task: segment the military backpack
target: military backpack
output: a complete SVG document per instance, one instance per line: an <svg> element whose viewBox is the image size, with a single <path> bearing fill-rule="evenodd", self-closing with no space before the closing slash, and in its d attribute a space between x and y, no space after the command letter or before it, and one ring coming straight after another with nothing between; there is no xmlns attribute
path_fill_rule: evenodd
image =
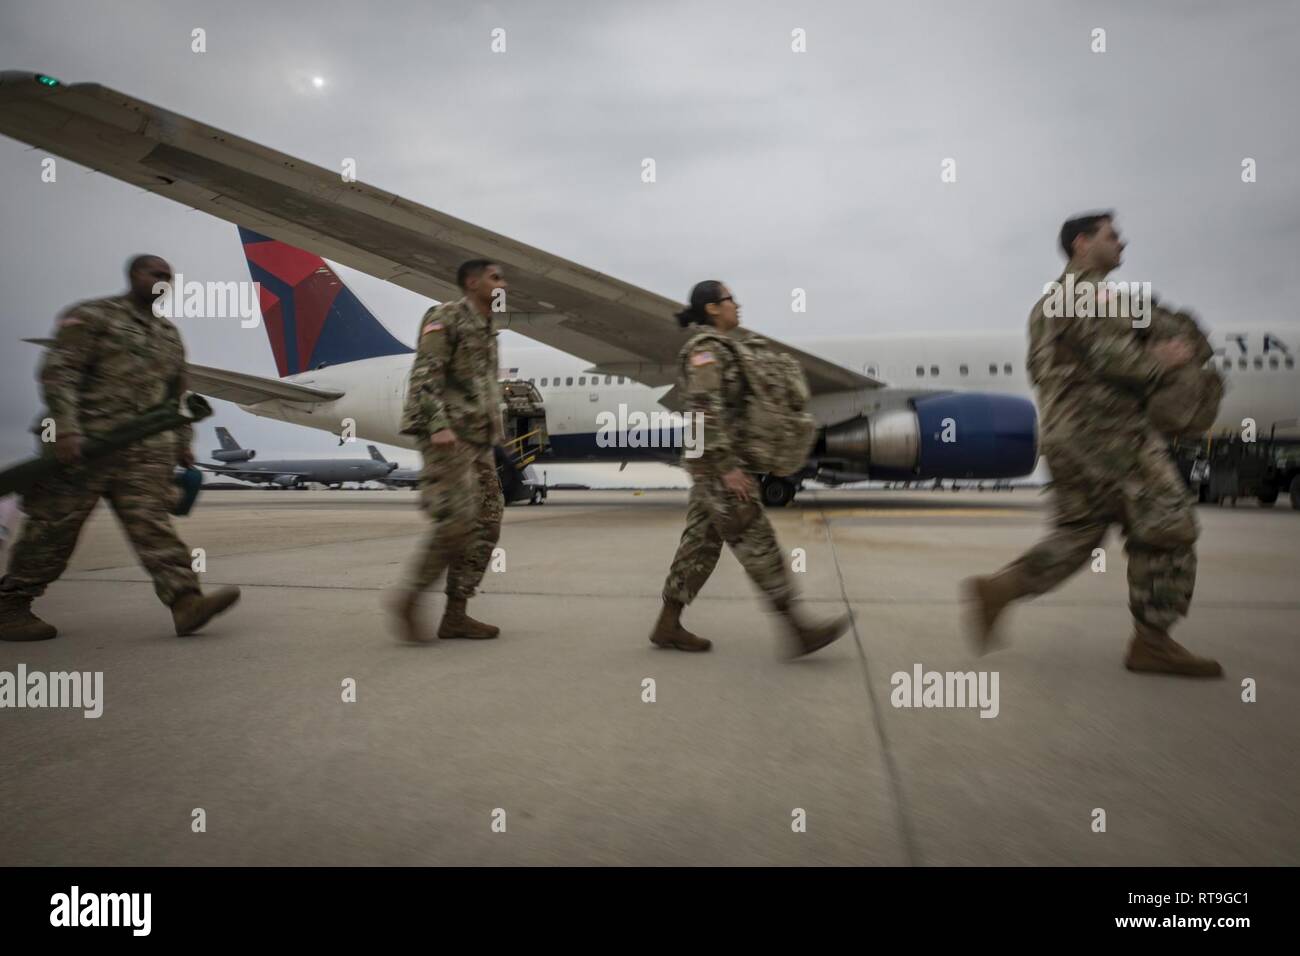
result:
<svg viewBox="0 0 1300 956"><path fill-rule="evenodd" d="M802 366L792 357L778 350L762 337L750 336L743 340L719 334L704 333L693 340L692 344L706 338L736 356L745 384L745 396L742 404L740 445L747 465L757 472L779 476L796 474L803 469L816 440L817 423L807 408L811 394Z"/></svg>

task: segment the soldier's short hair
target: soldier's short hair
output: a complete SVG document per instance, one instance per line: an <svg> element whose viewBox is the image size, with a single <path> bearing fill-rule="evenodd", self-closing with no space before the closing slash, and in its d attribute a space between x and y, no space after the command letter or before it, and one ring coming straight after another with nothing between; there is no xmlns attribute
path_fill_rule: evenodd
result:
<svg viewBox="0 0 1300 956"><path fill-rule="evenodd" d="M128 259L126 265L125 272L128 277L132 274L146 262L152 260L166 261L161 256L154 254L137 254Z"/></svg>
<svg viewBox="0 0 1300 956"><path fill-rule="evenodd" d="M497 264L494 260L480 258L465 261L458 267L457 276L457 284L464 291L469 280L479 275L486 269Z"/></svg>
<svg viewBox="0 0 1300 956"><path fill-rule="evenodd" d="M1073 242L1078 236L1082 235L1091 237L1096 234L1102 223L1114 219L1114 211L1106 210L1082 215L1069 219L1062 225L1059 238L1060 246L1068 261L1073 255Z"/></svg>

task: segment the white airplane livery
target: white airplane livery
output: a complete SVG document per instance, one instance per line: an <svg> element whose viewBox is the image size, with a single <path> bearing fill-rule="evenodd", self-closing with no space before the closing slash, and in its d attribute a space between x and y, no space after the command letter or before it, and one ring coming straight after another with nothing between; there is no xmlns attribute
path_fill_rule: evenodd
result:
<svg viewBox="0 0 1300 956"><path fill-rule="evenodd" d="M191 388L263 416L338 433L350 419L357 438L411 447L412 439L397 432L413 353L363 306L325 263L323 256L440 301L460 296L453 279L460 261L483 257L504 266L510 289L497 325L547 346L507 354L505 376L535 387L543 406L551 461L673 460L680 451L607 426L679 408L677 356L688 335L673 318L676 302L521 243L97 84L65 85L37 73L0 73L0 132L238 225L251 278L260 284L260 306L280 378L190 365ZM832 483L869 479L1002 479L1029 475L1037 462L1037 417L1024 368L1026 339L1023 327L1007 332L909 334L772 344L799 362L807 377L820 433L805 470L798 476L764 476L763 492L768 504L785 504L805 476ZM1262 327L1214 329L1215 359L1230 384L1216 428L1237 430L1250 418L1261 431L1294 425L1300 414L1300 390L1294 361L1300 338L1294 329Z"/></svg>
<svg viewBox="0 0 1300 956"><path fill-rule="evenodd" d="M919 383L914 389L888 388L816 397L813 410L827 429L810 459L808 475L831 484L869 479L1004 478L1024 476L1034 471L1033 442L1032 391L1024 369L1026 338L1024 332L881 335L799 342L810 354L831 355L874 376ZM629 442L626 432L608 433L608 422L655 422L672 387L643 385L623 375L601 374L584 361L547 348L522 348L505 356L502 376L535 385L544 401L550 448L545 460L564 462L676 461L682 449L680 435ZM414 448L411 437L399 433L401 411L411 367L410 355L358 360L289 376L282 381L340 394L329 402L262 401L240 406L255 414L337 433L339 420L352 419L359 437ZM1293 428L1300 417L1300 386L1295 361L1300 334L1280 335L1255 326L1210 334L1228 387L1214 431L1238 431L1248 418L1265 434L1273 426ZM1009 448L1013 435L1008 426L981 448L961 449L959 440L950 459L921 467L916 456L925 450L917 399L952 397L927 416L941 446L941 421L951 409L970 417L959 397L968 391L999 403L1002 414L1020 413L1025 445ZM764 497L775 506L789 501L797 487L797 480L765 479ZM214 394L221 385L200 389Z"/></svg>

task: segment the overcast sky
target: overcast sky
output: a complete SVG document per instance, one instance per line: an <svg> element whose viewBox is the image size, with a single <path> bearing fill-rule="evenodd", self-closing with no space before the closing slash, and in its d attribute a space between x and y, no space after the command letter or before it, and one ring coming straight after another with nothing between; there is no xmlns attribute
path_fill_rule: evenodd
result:
<svg viewBox="0 0 1300 956"><path fill-rule="evenodd" d="M0 68L45 71L67 82L98 82L330 168L354 156L358 179L680 300L700 277L729 281L751 326L788 340L858 332L1023 328L1029 307L1062 264L1052 245L1061 220L1077 210L1115 206L1130 244L1121 278L1140 279L1209 320L1296 326L1300 227L1300 144L1295 97L1300 85L1300 5L1295 2L719 2L302 3L0 2ZM140 250L162 253L190 280L248 279L234 226L63 162L54 185L40 182L42 153L0 136L0 286L4 296L0 358L0 462L24 456L39 403L33 377L40 351L17 340L49 332L54 314L71 301L118 292L123 260ZM265 333L239 330L229 320L179 320L192 362L274 375ZM216 421L200 428L200 454L215 445L211 424L225 424L266 455L330 453L330 435L260 419L220 402ZM338 271L363 301L407 342L428 300L349 269ZM609 470L552 468L551 479L611 481ZM789 311L794 286L808 290L808 314ZM641 160L655 158L658 182L641 183ZM207 53L191 53L191 30L206 29ZM1258 182L1241 182L1244 157L1257 160ZM806 30L807 53L791 52L791 30ZM507 52L491 52L491 30L506 30ZM945 158L956 159L957 183L939 180ZM1106 30L1106 53L1091 52L1093 28Z"/></svg>

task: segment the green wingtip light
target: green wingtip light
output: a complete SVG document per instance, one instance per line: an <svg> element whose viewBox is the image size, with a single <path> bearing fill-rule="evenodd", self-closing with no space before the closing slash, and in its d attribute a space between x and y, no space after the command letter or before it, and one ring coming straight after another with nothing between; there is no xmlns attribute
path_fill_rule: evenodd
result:
<svg viewBox="0 0 1300 956"><path fill-rule="evenodd" d="M59 79L43 74L36 74L36 81L40 84L49 87L57 87L61 85Z"/></svg>

